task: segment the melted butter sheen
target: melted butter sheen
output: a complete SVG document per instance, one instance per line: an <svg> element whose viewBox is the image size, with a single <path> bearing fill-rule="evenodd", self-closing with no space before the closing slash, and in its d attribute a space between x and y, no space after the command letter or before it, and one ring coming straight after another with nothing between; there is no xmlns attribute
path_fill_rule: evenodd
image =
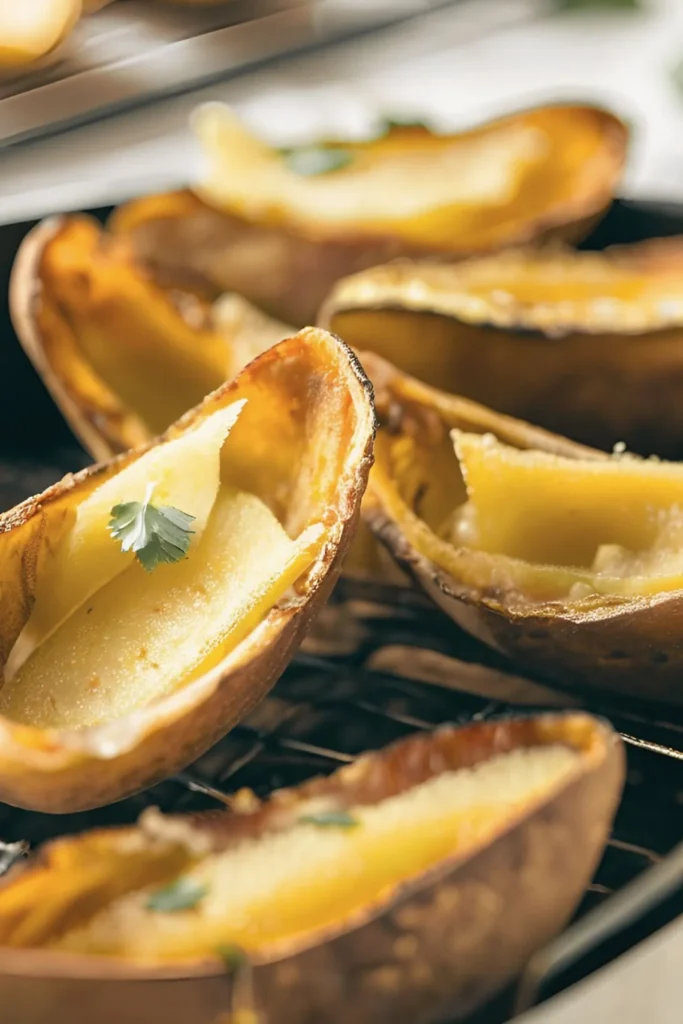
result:
<svg viewBox="0 0 683 1024"><path fill-rule="evenodd" d="M179 563L161 566L149 575L136 561L79 607L31 656L15 676L0 690L0 713L16 721L44 728L82 728L117 718L160 698L204 672L224 656L283 594L315 558L315 539L308 530L296 541L291 540L267 507L256 496L222 487L202 537L193 541L188 557Z"/></svg>

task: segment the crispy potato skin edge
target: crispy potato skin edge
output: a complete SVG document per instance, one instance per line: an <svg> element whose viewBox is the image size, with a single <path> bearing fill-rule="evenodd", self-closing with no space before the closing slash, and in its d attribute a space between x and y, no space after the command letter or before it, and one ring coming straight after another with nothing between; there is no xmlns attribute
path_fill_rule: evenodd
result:
<svg viewBox="0 0 683 1024"><path fill-rule="evenodd" d="M566 722L592 722L591 749L571 778L534 807L523 811L499 837L465 857L452 859L392 894L387 907L369 907L361 919L312 947L253 967L257 1003L269 1024L314 1024L325 1018L333 1024L346 1024L350 1018L369 1023L386 1015L400 1024L427 1024L448 1014L460 1020L507 982L523 965L531 953L563 928L599 861L625 778L622 743L609 727L582 715L568 715ZM57 956L46 951L0 951L0 1001L13 1007L13 1024L45 1024L63 1009L75 1024L85 1024L95 1017L102 1024L144 1024L156 1015L170 1024L186 1024L188 1013L197 1024L214 1024L218 1015L230 1009L231 983L211 965L198 965L196 970L146 969L95 958ZM418 745L435 744L435 736L422 734L397 745L383 752L363 757L364 770L353 789L381 790L397 769L409 778ZM468 738L484 757L492 754L511 723L487 723L449 732ZM329 780L315 780L300 789L320 793L331 789ZM399 763L396 759L400 746L406 747Z"/></svg>

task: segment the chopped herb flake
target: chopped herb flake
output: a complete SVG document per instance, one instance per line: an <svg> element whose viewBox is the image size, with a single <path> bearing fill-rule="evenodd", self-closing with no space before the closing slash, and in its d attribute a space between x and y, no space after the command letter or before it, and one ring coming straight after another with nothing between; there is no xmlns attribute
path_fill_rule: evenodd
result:
<svg viewBox="0 0 683 1024"><path fill-rule="evenodd" d="M350 151L340 148L321 145L312 145L282 151L283 158L291 171L302 176L318 176L337 171L349 165L353 160L353 155Z"/></svg>
<svg viewBox="0 0 683 1024"><path fill-rule="evenodd" d="M386 134L395 129L422 129L427 131L431 131L430 126L425 121L413 116L407 115L393 114L382 119L380 130L382 134Z"/></svg>
<svg viewBox="0 0 683 1024"><path fill-rule="evenodd" d="M147 902L147 909L161 913L175 913L195 908L208 893L208 886L200 884L186 877L180 877L166 886L152 893Z"/></svg>
<svg viewBox="0 0 683 1024"><path fill-rule="evenodd" d="M332 810L306 815L299 818L299 823L304 824L309 824L324 828L331 827L336 827L346 829L354 828L359 825L359 821L343 810L337 811Z"/></svg>

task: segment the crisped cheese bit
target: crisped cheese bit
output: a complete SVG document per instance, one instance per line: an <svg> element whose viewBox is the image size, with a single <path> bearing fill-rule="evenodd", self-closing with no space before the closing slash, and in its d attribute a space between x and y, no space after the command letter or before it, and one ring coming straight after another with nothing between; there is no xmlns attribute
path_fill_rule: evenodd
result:
<svg viewBox="0 0 683 1024"><path fill-rule="evenodd" d="M104 483L78 506L75 523L45 555L36 588L35 603L30 617L12 650L5 669L5 679L11 679L34 650L50 636L74 611L112 579L130 566L135 557L133 553L123 553L119 542L112 537L108 528L112 508L119 503L144 500L150 483L154 483L154 504L175 506L194 517L192 545L199 541L209 518L220 486L220 449L239 416L246 401L239 401L210 415L197 427L177 439L157 445Z"/></svg>
<svg viewBox="0 0 683 1024"><path fill-rule="evenodd" d="M56 948L80 953L107 954L146 960L183 959L215 954L221 945L234 944L248 951L343 921L353 913L390 894L392 888L457 853L465 854L481 842L489 840L536 800L540 800L571 773L580 758L576 751L559 744L518 750L492 758L472 768L449 771L373 805L348 807L355 828L318 827L301 821L308 808L299 806L296 818L280 830L240 842L225 851L207 857L183 876L207 892L191 911L164 914L152 912L147 905L152 888L130 893L101 910L84 926L73 930L54 942Z"/></svg>
<svg viewBox="0 0 683 1024"><path fill-rule="evenodd" d="M322 525L313 525L292 541L267 506L253 495L222 486L200 540L191 546L188 558L173 564L162 565L149 574L135 561L82 604L37 649L0 692L0 713L11 719L42 728L82 728L119 718L160 698L206 673L246 636L310 566L319 551L325 532Z"/></svg>

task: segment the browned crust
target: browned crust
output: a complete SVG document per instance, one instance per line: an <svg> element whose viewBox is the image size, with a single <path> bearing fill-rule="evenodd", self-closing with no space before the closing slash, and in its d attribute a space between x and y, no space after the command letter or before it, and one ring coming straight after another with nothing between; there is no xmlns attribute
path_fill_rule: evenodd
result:
<svg viewBox="0 0 683 1024"><path fill-rule="evenodd" d="M0 543L30 522L46 507L75 491L87 492L163 439L174 438L219 407L229 404L244 385L298 359L304 374L311 352L310 373L326 362L329 380L325 387L348 388L347 426L353 443L353 455L345 455L344 473L327 496L328 540L295 598L272 610L253 632L211 672L178 692L118 722L78 731L44 731L0 719L0 799L12 804L52 812L71 812L111 802L172 774L197 757L245 715L272 687L300 642L315 610L324 602L340 571L341 563L353 533L372 460L374 421L371 387L355 357L340 339L311 328L271 349L255 360L233 381L225 384L173 425L161 438L104 464L92 466L57 483L50 488L0 516ZM27 593L23 599L28 613L32 596Z"/></svg>
<svg viewBox="0 0 683 1024"><path fill-rule="evenodd" d="M567 607L558 602L525 606L507 601L505 594L477 592L451 576L412 546L389 510L380 487L372 484L363 504L363 518L406 572L458 625L533 674L568 687L593 686L648 699L682 704L683 643L679 628L683 607L683 590L640 598L598 597ZM535 448L572 458L603 458L607 456L463 399L440 392L409 378L374 356L362 356L377 390L380 411L392 400L400 405L407 397L437 412L442 403L461 417L464 429L493 433L504 442L522 448Z"/></svg>
<svg viewBox="0 0 683 1024"><path fill-rule="evenodd" d="M372 267L338 282L320 310L318 323L329 330L339 314L381 311L420 313L442 317L472 328L511 333L533 333L553 340L573 335L649 335L661 330L683 327L683 303L647 301L652 308L651 324L632 323L622 314L620 302L614 301L611 321L601 314L593 319L565 318L561 310L572 294L554 300L516 301L513 294L506 294L504 306L483 300L467 304L472 289L467 274L470 267L500 267L503 274L529 260L555 265L559 271L563 265L583 267L586 275L598 264L628 273L683 272L683 236L646 240L627 245L612 246L602 250L576 250L562 246L514 248L456 263L403 259ZM550 319L546 310L558 307L557 319ZM503 275L499 286L505 291L506 279ZM489 271L491 287L495 280L493 272Z"/></svg>
<svg viewBox="0 0 683 1024"><path fill-rule="evenodd" d="M270 817L312 795L333 795L349 802L373 802L444 770L475 764L495 753L539 743L566 742L582 751L576 770L549 794L524 808L510 825L489 842L449 859L388 895L382 903L318 936L308 948L294 945L254 961L255 997L269 1024L347 1024L348 1020L394 1019L401 1024L431 1021L446 1015L459 1020L496 991L520 969L530 954L563 927L589 880L602 851L623 784L624 760L622 745L609 727L581 714L497 723L480 723L458 730L447 728L409 738L378 754L367 755L327 780L315 780L296 790L283 792L250 817L226 820L227 831L258 832ZM14 1009L16 1024L46 1024L46 1009L67 1005L74 1024L95 1019L104 1024L119 1024L121 1017L138 1024L157 1014L170 1024L185 1024L189 1009L196 1024L214 1024L215 1015L230 1008L230 983L209 960L187 967L139 967L117 961L26 950L0 951L0 998Z"/></svg>

